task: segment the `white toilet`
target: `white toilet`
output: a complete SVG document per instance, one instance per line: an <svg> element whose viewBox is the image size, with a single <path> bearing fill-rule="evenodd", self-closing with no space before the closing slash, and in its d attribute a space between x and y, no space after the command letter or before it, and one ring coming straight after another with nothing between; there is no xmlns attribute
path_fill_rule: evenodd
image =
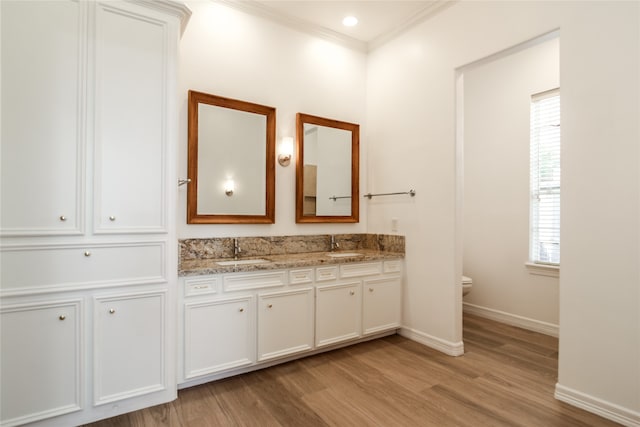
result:
<svg viewBox="0 0 640 427"><path fill-rule="evenodd" d="M472 285L472 279L468 277L464 276L462 276L462 290L463 296L467 295L471 291Z"/></svg>

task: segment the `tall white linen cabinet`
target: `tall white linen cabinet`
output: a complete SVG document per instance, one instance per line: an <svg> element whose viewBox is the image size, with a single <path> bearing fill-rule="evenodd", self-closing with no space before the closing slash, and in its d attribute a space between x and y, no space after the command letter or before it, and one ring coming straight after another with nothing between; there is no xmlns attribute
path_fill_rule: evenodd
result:
<svg viewBox="0 0 640 427"><path fill-rule="evenodd" d="M182 4L163 0L116 1L74 0L22 1L4 0L0 1L1 58L1 93L0 340L0 425L77 425L176 399L176 328L177 242L175 230L177 120L177 55L179 38L191 12Z"/></svg>

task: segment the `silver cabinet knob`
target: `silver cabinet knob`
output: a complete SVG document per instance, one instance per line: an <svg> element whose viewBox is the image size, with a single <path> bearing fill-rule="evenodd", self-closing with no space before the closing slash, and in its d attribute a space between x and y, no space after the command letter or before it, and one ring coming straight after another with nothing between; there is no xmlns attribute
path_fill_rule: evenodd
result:
<svg viewBox="0 0 640 427"><path fill-rule="evenodd" d="M369 288L369 292L374 292L374 289L373 288Z"/></svg>
<svg viewBox="0 0 640 427"><path fill-rule="evenodd" d="M111 221L115 221L116 219L116 217L112 215L113 216L109 216L109 220Z"/></svg>
<svg viewBox="0 0 640 427"><path fill-rule="evenodd" d="M108 310L110 314L114 314L115 313L115 309L113 308L111 308Z"/></svg>
<svg viewBox="0 0 640 427"><path fill-rule="evenodd" d="M89 257L91 256L91 252L89 251L85 251L84 254L85 257Z"/></svg>
<svg viewBox="0 0 640 427"><path fill-rule="evenodd" d="M353 295L351 296L355 295L355 293L352 289L352 291L350 291L350 295Z"/></svg>
<svg viewBox="0 0 640 427"><path fill-rule="evenodd" d="M240 308L239 311L240 312L244 312L244 308Z"/></svg>
<svg viewBox="0 0 640 427"><path fill-rule="evenodd" d="M268 304L268 308L272 308L274 306L272 304Z"/></svg>
<svg viewBox="0 0 640 427"><path fill-rule="evenodd" d="M64 215L62 215L59 217L60 221L66 221L67 219L68 218Z"/></svg>
<svg viewBox="0 0 640 427"><path fill-rule="evenodd" d="M59 316L59 320L63 321L64 320L66 319L66 315L63 314Z"/></svg>

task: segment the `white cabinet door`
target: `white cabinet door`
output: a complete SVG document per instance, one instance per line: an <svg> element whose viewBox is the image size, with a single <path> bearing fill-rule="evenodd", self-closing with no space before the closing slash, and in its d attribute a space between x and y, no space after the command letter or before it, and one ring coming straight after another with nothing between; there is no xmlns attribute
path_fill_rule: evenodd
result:
<svg viewBox="0 0 640 427"><path fill-rule="evenodd" d="M124 2L96 3L95 74L95 164L94 231L98 233L163 232L166 228L166 193L175 189L167 187L166 170L169 165L167 157L167 103L169 98L175 96L168 82L171 73L168 69L169 24L163 19L154 19L152 11Z"/></svg>
<svg viewBox="0 0 640 427"><path fill-rule="evenodd" d="M16 425L80 410L81 406L81 327L81 304L78 300L40 304L15 306L2 308L0 318L2 355L1 359L0 376L2 380L0 392L0 425Z"/></svg>
<svg viewBox="0 0 640 427"><path fill-rule="evenodd" d="M389 278L365 280L363 286L363 334L366 335L400 327L401 317L401 283L400 278Z"/></svg>
<svg viewBox="0 0 640 427"><path fill-rule="evenodd" d="M253 364L255 360L255 321L254 296L250 296L185 304L184 343L184 380L204 375Z"/></svg>
<svg viewBox="0 0 640 427"><path fill-rule="evenodd" d="M82 232L84 134L84 105L82 101L84 94L83 59L85 39L86 3L74 1L31 2L17 1L1 1L1 72L2 78L1 105L1 180L1 231L3 235L51 235L78 234Z"/></svg>
<svg viewBox="0 0 640 427"><path fill-rule="evenodd" d="M167 324L165 316L165 292L132 294L96 298L94 304L94 404L98 405L135 396L142 395L165 389L167 384L165 360Z"/></svg>
<svg viewBox="0 0 640 427"><path fill-rule="evenodd" d="M316 346L324 346L357 338L361 335L361 281L356 281L337 284L316 286Z"/></svg>
<svg viewBox="0 0 640 427"><path fill-rule="evenodd" d="M258 360L263 361L276 358L295 353L312 349L313 345L314 321L314 299L313 288L308 288L262 294L258 295Z"/></svg>

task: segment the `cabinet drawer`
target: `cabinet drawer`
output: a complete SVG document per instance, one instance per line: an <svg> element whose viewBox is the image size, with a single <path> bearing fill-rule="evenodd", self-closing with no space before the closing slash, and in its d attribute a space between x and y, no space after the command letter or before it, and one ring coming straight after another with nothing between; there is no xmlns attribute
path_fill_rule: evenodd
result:
<svg viewBox="0 0 640 427"><path fill-rule="evenodd" d="M205 278L196 278L184 279L184 295L187 296L207 294L214 294L218 293L218 286L221 278L215 277L207 277Z"/></svg>
<svg viewBox="0 0 640 427"><path fill-rule="evenodd" d="M289 284L294 285L301 284L305 284L312 283L313 279L313 269L301 269L297 270L289 270Z"/></svg>
<svg viewBox="0 0 640 427"><path fill-rule="evenodd" d="M383 266L383 272L386 273L394 273L401 272L402 270L402 260L390 260L388 261L384 261Z"/></svg>
<svg viewBox="0 0 640 427"><path fill-rule="evenodd" d="M224 277L223 282L224 291L232 291L258 289L273 287L284 286L286 282L286 271L280 269L279 271L243 274L229 275Z"/></svg>
<svg viewBox="0 0 640 427"><path fill-rule="evenodd" d="M320 282L325 281L336 280L338 276L338 266L329 266L327 267L322 267L316 268L316 281Z"/></svg>
<svg viewBox="0 0 640 427"><path fill-rule="evenodd" d="M111 286L124 283L145 283L162 282L166 281L163 263L165 251L164 242L154 242L128 245L89 245L24 247L2 248L1 277L3 290L46 287L47 289L81 285L96 285L107 284Z"/></svg>
<svg viewBox="0 0 640 427"><path fill-rule="evenodd" d="M349 264L341 265L340 270L340 274L342 278L346 278L381 274L382 266L380 262L373 262L371 263L367 263Z"/></svg>

